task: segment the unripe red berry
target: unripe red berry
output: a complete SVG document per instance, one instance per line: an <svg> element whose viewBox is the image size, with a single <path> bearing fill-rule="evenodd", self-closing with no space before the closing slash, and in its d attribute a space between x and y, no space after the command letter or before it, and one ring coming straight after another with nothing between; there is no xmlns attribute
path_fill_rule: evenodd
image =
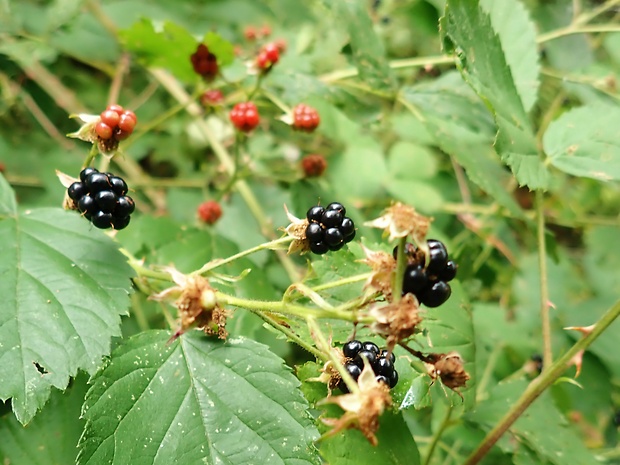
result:
<svg viewBox="0 0 620 465"><path fill-rule="evenodd" d="M218 221L222 214L222 210L220 204L216 201L210 200L200 204L197 210L198 215L201 221L207 224L211 225Z"/></svg>
<svg viewBox="0 0 620 465"><path fill-rule="evenodd" d="M95 126L95 131L97 135L100 139L107 140L111 138L113 134L113 128L102 122L98 122Z"/></svg>
<svg viewBox="0 0 620 465"><path fill-rule="evenodd" d="M270 36L272 31L270 26L268 25L263 25L260 30L260 34L262 37L266 37Z"/></svg>
<svg viewBox="0 0 620 465"><path fill-rule="evenodd" d="M306 132L311 132L315 130L320 123L320 118L317 110L312 107L302 104L298 104L293 110L293 123L292 125L294 129Z"/></svg>
<svg viewBox="0 0 620 465"><path fill-rule="evenodd" d="M234 126L238 129L244 132L248 132L254 129L259 124L260 120L258 111L254 103L250 102L246 102L242 103L236 104L230 112L229 117Z"/></svg>
<svg viewBox="0 0 620 465"><path fill-rule="evenodd" d="M322 155L316 154L312 154L304 157L301 161L301 166L303 170L306 177L318 177L323 174L327 167L327 163L325 159Z"/></svg>
<svg viewBox="0 0 620 465"><path fill-rule="evenodd" d="M259 53L256 59L256 65L259 70L266 72L270 70L279 60L279 51L275 44L271 43L264 46Z"/></svg>
<svg viewBox="0 0 620 465"><path fill-rule="evenodd" d="M218 89L213 89L204 92L201 96L200 100L203 106L212 106L217 105L222 103L224 99L222 92Z"/></svg>
<svg viewBox="0 0 620 465"><path fill-rule="evenodd" d="M277 48L280 54L284 54L286 52L287 48L287 43L285 39L281 38L274 40L274 44Z"/></svg>
<svg viewBox="0 0 620 465"><path fill-rule="evenodd" d="M244 31L244 35L247 40L249 41L253 41L257 39L257 35L258 35L255 27L253 26L247 26Z"/></svg>

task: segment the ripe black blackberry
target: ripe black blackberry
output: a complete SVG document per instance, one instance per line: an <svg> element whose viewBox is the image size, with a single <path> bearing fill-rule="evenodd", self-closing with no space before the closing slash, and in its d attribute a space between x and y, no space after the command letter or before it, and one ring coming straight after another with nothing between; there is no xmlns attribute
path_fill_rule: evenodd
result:
<svg viewBox="0 0 620 465"><path fill-rule="evenodd" d="M345 356L345 368L356 382L364 367L364 359L368 360L378 382L383 382L391 388L395 387L398 381L398 374L394 367L395 357L392 352L388 358L388 351L385 350L381 351L377 345L369 341L363 343L357 340L352 340L343 345L343 353ZM348 393L349 391L345 383L341 380L337 387L344 393Z"/></svg>
<svg viewBox="0 0 620 465"><path fill-rule="evenodd" d="M127 185L123 179L110 173L101 173L96 169L88 167L82 170L80 174L80 181L72 183L67 190L68 195L73 201L80 213L90 221L96 227L102 229L113 228L117 230L123 229L130 223L130 216L135 209L135 204L132 198L126 195L128 189Z"/></svg>
<svg viewBox="0 0 620 465"><path fill-rule="evenodd" d="M320 255L330 251L336 251L341 249L344 245L352 240L355 236L355 227L354 223L350 218L346 217L346 209L341 203L334 202L325 207L319 205L309 208L306 216L309 223L306 229L306 237L310 243L310 248L311 252Z"/></svg>
<svg viewBox="0 0 620 465"><path fill-rule="evenodd" d="M405 254L407 264L403 278L403 294L411 293L424 305L432 308L440 306L447 301L451 294L451 289L448 283L456 277L458 265L450 259L446 247L441 241L430 239L426 241L429 252L429 259L427 264L425 254L411 243L406 243ZM393 256L397 258L398 246L393 249Z"/></svg>

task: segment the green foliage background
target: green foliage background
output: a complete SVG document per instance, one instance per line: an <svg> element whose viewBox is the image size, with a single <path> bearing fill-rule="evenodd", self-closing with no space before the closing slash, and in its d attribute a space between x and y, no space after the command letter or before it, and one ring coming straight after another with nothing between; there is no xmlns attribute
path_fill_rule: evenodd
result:
<svg viewBox="0 0 620 465"><path fill-rule="evenodd" d="M261 463L314 463L347 464L461 464L517 399L536 372L530 356L542 353L539 252L544 245L554 356L564 353L581 335L564 327L592 325L618 298L620 174L620 13L617 2L553 0L414 0L354 1L230 0L192 1L0 0L0 296L0 400L0 459L7 463L151 463L253 463L250 457L230 452L235 443L219 430L231 422L245 422L244 444L262 457ZM430 383L421 366L397 351L401 381L394 393L396 409L382 416L378 448L373 448L354 430L313 445L323 426L317 418L325 388L306 379L318 376L319 363L251 313L238 309L228 323L236 356L209 340L192 337L168 348L168 326L161 307L131 286L132 273L118 247L151 264L171 265L186 273L215 258L225 258L275 236L276 229L287 224L283 203L299 217L318 199L345 203L365 246L389 251L393 246L364 224L397 199L434 218L430 236L443 240L460 267L452 301L429 315L428 329L436 351L460 350L472 378L463 401ZM492 464L561 464L620 463L617 427L612 420L620 405L620 326L616 321L586 352L578 382L556 382L516 423L482 462ZM129 227L112 240L72 213L60 211L64 190L54 170L77 176L89 145L63 136L79 128L71 113L99 113L111 99L137 112L138 128L109 167L126 178L139 207ZM288 44L282 59L262 81L256 99L263 121L244 146L240 185L221 196L227 179L220 152L233 149L234 135L226 112L255 88L257 77L246 72L258 45L244 39L245 27L266 25ZM275 253L262 252L229 264L221 271L233 275L253 271L225 291L240 297L276 301L291 282ZM311 271L309 283L320 284L367 271L358 243L322 258L294 258L296 264ZM208 85L193 73L188 57L202 40L217 54L225 78ZM319 109L322 125L311 135L293 132L279 117L300 101ZM210 85L224 90L225 105L208 112L184 103L184 94L196 98ZM196 208L204 200L221 197L224 216L210 228L197 221ZM298 160L310 152L324 155L329 167L321 179L304 178ZM147 399L109 402L107 388L126 376L140 378L124 393ZM337 345L349 337L352 325L339 321L320 322ZM360 283L326 291L329 302L346 302L362 292ZM277 421L273 398L287 421L266 431L260 420ZM271 399L253 404L247 417L240 401L264 395ZM163 372L165 382L149 400L149 383ZM543 242L536 234L536 213L543 215L546 229ZM235 372L242 360L265 374ZM209 371L192 374L192 365L210 361ZM251 192L263 213L249 207L244 192ZM227 382L246 387L227 399ZM141 452L134 437L155 440ZM215 416L208 413L208 399L219 402ZM290 325L311 343L306 327ZM125 444L112 444L120 427ZM184 367L181 375L170 367L175 361ZM133 364L141 349L145 358Z"/></svg>

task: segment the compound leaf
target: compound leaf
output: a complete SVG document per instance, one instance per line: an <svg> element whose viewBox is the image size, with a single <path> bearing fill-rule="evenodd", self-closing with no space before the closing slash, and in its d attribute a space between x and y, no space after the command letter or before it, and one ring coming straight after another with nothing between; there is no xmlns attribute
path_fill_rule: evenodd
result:
<svg viewBox="0 0 620 465"><path fill-rule="evenodd" d="M73 464L77 455L77 446L83 427L80 417L82 405L87 388L87 377L82 375L77 377L72 386L67 389L64 393L56 390L52 392L49 403L43 411L25 428L11 415L0 416L0 461L6 464L25 464L50 465Z"/></svg>
<svg viewBox="0 0 620 465"><path fill-rule="evenodd" d="M544 135L543 142L544 148L549 160L554 167L573 175L607 181L620 179L620 108L606 105L588 105L567 112L552 123Z"/></svg>
<svg viewBox="0 0 620 465"><path fill-rule="evenodd" d="M510 65L519 61L518 57L508 59L505 54L514 53L515 47L504 47L503 36L498 36L489 15L483 10L477 1L463 0L449 0L447 4L445 14L441 21L441 27L445 37L445 43L455 51L457 59L457 65L464 79L492 110L498 130L495 148L502 158L511 168L519 184L528 186L533 189L545 188L548 183L548 171L539 158L535 135L521 97ZM530 81L526 76L524 82ZM523 40L519 37L513 40ZM524 50L527 44L523 44Z"/></svg>
<svg viewBox="0 0 620 465"><path fill-rule="evenodd" d="M374 31L372 21L368 13L366 3L355 0L337 0L329 3L342 24L346 26L349 33L353 60L359 72L361 78L369 86L376 89L391 89L394 85L394 80L386 59L384 47L382 42Z"/></svg>
<svg viewBox="0 0 620 465"><path fill-rule="evenodd" d="M417 465L421 463L418 448L401 414L387 411L380 418L380 426L376 436L380 444L376 447L371 446L367 439L358 430L347 430L330 439L323 441L321 447L321 453L330 465Z"/></svg>
<svg viewBox="0 0 620 465"><path fill-rule="evenodd" d="M97 374L87 395L84 407L86 426L80 444L79 465L109 463L169 464L173 463L194 464L319 464L318 454L312 443L318 434L307 411L308 406L299 389L299 382L281 360L261 344L244 338L231 339L225 343L205 337L197 332L187 333L171 344L166 345L171 333L165 331L148 331L131 338L114 352L108 365Z"/></svg>
<svg viewBox="0 0 620 465"><path fill-rule="evenodd" d="M114 243L77 214L59 209L36 209L20 214L6 207L0 219L0 295L4 296L0 311L0 399L12 398L12 406L17 419L26 424L49 399L51 385L63 390L79 368L94 373L102 356L109 354L111 337L120 335L120 315L125 313L128 306L132 272ZM12 205L10 187L2 180L0 187L2 203Z"/></svg>
<svg viewBox="0 0 620 465"><path fill-rule="evenodd" d="M508 452L515 452L525 444L534 451L542 458L555 465L565 465L568 459L571 463L590 465L598 463L594 456L586 447L576 434L570 428L567 421L556 408L550 394L546 392L520 416L510 429L511 434L519 441L505 439L497 444ZM515 404L518 399L527 387L527 383L524 379L499 384L491 391L488 399L478 405L475 412L466 415L466 420L483 425L486 429L494 426L510 407Z"/></svg>

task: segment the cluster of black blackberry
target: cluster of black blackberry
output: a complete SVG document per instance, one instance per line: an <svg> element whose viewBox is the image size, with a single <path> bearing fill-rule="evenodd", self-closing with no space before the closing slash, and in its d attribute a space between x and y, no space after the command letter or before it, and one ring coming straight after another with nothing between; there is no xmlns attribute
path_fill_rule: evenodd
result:
<svg viewBox="0 0 620 465"><path fill-rule="evenodd" d="M357 381L364 367L364 358L368 361L376 376L376 380L384 383L391 388L395 387L398 382L398 374L394 367L395 357L393 353L389 354L386 350L380 351L379 347L372 342L361 342L357 340L353 340L343 345L343 352L346 359L345 368L354 380ZM350 392L342 379L338 385L339 389L345 393Z"/></svg>
<svg viewBox="0 0 620 465"><path fill-rule="evenodd" d="M113 228L117 230L125 228L130 223L130 216L136 207L132 198L126 195L128 187L123 179L110 173L102 173L91 167L83 169L80 173L80 181L70 185L68 189L68 195L74 202L80 212L96 227L102 229Z"/></svg>
<svg viewBox="0 0 620 465"><path fill-rule="evenodd" d="M455 278L457 271L457 266L455 262L449 259L447 249L441 241L430 239L426 241L429 251L429 263L425 264L426 258L424 252L410 243L406 244L405 254L407 259L407 265L403 279L403 294L410 293L415 295L420 302L428 307L438 307L448 300L451 294L451 289L448 282ZM393 255L396 260L398 250L398 246L394 248Z"/></svg>
<svg viewBox="0 0 620 465"><path fill-rule="evenodd" d="M346 209L341 203L334 202L325 207L318 205L309 209L307 213L307 218L309 222L305 232L306 236L310 243L310 249L313 253L321 255L329 251L336 251L341 249L344 245L352 240L355 236L355 226L352 220L346 216Z"/></svg>

